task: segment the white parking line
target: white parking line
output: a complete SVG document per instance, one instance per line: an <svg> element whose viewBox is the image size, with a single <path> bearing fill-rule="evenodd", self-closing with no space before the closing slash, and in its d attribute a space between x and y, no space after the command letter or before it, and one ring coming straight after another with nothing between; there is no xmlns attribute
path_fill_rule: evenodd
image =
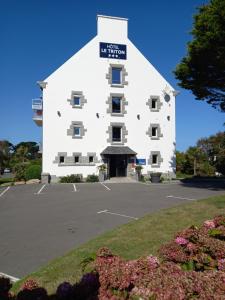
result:
<svg viewBox="0 0 225 300"><path fill-rule="evenodd" d="M104 210L97 212L97 214L104 213L108 211L109 210Z"/></svg>
<svg viewBox="0 0 225 300"><path fill-rule="evenodd" d="M10 186L9 186L4 190L3 191L0 195L1 198L10 188Z"/></svg>
<svg viewBox="0 0 225 300"><path fill-rule="evenodd" d="M101 182L99 183L107 189L108 190L112 190L110 188Z"/></svg>
<svg viewBox="0 0 225 300"><path fill-rule="evenodd" d="M46 185L45 183L38 192L34 194L40 194L45 187Z"/></svg>
<svg viewBox="0 0 225 300"><path fill-rule="evenodd" d="M139 219L131 216L130 216L122 214L114 213L107 210L103 210L96 213L100 214L103 213L114 215L115 215L119 216L133 219L137 220Z"/></svg>
<svg viewBox="0 0 225 300"><path fill-rule="evenodd" d="M186 200L193 201L198 199L188 198L180 197L171 195L166 197L169 198L173 198L177 199Z"/></svg>
<svg viewBox="0 0 225 300"><path fill-rule="evenodd" d="M0 276L2 276L8 278L13 282L16 282L20 280L20 279L9 275L4 273L0 272Z"/></svg>
<svg viewBox="0 0 225 300"><path fill-rule="evenodd" d="M77 189L75 184L73 184L74 190L74 192L77 192Z"/></svg>

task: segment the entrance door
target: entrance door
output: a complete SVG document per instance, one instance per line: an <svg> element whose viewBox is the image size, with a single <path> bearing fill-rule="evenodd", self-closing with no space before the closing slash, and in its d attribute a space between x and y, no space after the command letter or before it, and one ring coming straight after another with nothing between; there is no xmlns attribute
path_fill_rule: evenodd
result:
<svg viewBox="0 0 225 300"><path fill-rule="evenodd" d="M109 162L109 173L110 177L123 177L127 176L127 156L125 155L110 155Z"/></svg>

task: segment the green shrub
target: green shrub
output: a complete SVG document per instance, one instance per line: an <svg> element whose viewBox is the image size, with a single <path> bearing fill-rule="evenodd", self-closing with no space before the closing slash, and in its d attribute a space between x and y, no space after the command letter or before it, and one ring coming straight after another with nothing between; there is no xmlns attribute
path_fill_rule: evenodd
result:
<svg viewBox="0 0 225 300"><path fill-rule="evenodd" d="M33 165L31 165L26 168L25 173L25 178L26 180L35 179L41 179L41 166L37 164Z"/></svg>
<svg viewBox="0 0 225 300"><path fill-rule="evenodd" d="M137 173L141 173L141 172L143 168L143 166L141 165L137 165L136 164L135 169Z"/></svg>
<svg viewBox="0 0 225 300"><path fill-rule="evenodd" d="M146 182L146 180L145 176L141 174L139 180L141 182Z"/></svg>
<svg viewBox="0 0 225 300"><path fill-rule="evenodd" d="M99 164L98 168L100 172L105 172L107 168L108 167L104 164L100 165Z"/></svg>
<svg viewBox="0 0 225 300"><path fill-rule="evenodd" d="M25 162L21 163L19 163L15 164L14 169L15 176L15 180L26 180L26 175L25 177L26 170L29 165L29 163Z"/></svg>
<svg viewBox="0 0 225 300"><path fill-rule="evenodd" d="M42 159L38 158L36 159L34 159L29 162L33 165L38 165L42 166Z"/></svg>
<svg viewBox="0 0 225 300"><path fill-rule="evenodd" d="M93 175L88 175L86 179L86 182L99 182L99 177L97 175L91 174Z"/></svg>
<svg viewBox="0 0 225 300"><path fill-rule="evenodd" d="M3 184L9 183L13 183L14 182L14 178L0 178L0 185Z"/></svg>
<svg viewBox="0 0 225 300"><path fill-rule="evenodd" d="M78 183L82 182L82 175L80 174L74 174L66 176L60 178L60 183Z"/></svg>

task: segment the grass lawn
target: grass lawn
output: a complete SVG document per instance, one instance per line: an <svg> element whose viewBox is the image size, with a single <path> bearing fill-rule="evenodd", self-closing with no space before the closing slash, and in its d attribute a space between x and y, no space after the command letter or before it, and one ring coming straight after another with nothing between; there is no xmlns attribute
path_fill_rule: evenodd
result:
<svg viewBox="0 0 225 300"><path fill-rule="evenodd" d="M202 200L194 201L187 204L180 205L172 208L162 210L156 213L148 215L140 219L121 226L88 242L64 255L52 261L47 265L36 272L32 273L22 281L28 278L34 278L51 293L55 290L58 284L64 281L68 281L73 283L81 278L82 272L80 263L84 259L94 253L101 247L105 246L110 248L113 252L127 259L132 259L151 254L157 254L160 245L170 240L176 232L183 229L188 226L201 224L204 220L209 219L218 214L225 213L225 195ZM21 284L21 281L14 285L13 290L16 292Z"/></svg>

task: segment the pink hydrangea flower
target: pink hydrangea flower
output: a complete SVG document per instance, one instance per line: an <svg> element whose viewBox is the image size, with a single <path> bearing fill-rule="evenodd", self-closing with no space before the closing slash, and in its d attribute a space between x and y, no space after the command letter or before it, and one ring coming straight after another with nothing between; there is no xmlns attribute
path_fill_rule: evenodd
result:
<svg viewBox="0 0 225 300"><path fill-rule="evenodd" d="M159 261L157 257L150 255L146 257L148 258L147 259L151 267L155 268L159 266Z"/></svg>
<svg viewBox="0 0 225 300"><path fill-rule="evenodd" d="M225 271L225 259L222 259L218 260L218 269L222 271Z"/></svg>
<svg viewBox="0 0 225 300"><path fill-rule="evenodd" d="M190 242L186 239L182 237L180 237L178 236L175 240L176 243L180 245L185 245L189 243Z"/></svg>
<svg viewBox="0 0 225 300"><path fill-rule="evenodd" d="M214 221L212 220L207 220L204 222L204 226L209 229L212 229L216 227Z"/></svg>
<svg viewBox="0 0 225 300"><path fill-rule="evenodd" d="M190 242L187 244L187 249L190 251L192 251L196 249L196 245Z"/></svg>
<svg viewBox="0 0 225 300"><path fill-rule="evenodd" d="M32 290L38 288L38 284L35 280L31 279L27 279L22 286L21 290L27 290L25 289L29 290Z"/></svg>

